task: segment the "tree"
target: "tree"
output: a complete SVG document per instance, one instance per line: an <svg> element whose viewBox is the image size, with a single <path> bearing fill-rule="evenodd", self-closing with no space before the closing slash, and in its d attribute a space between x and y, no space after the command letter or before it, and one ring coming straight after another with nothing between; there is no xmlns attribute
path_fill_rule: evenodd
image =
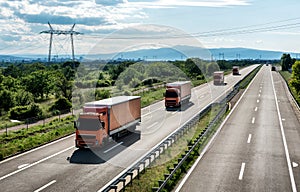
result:
<svg viewBox="0 0 300 192"><path fill-rule="evenodd" d="M8 90L4 89L5 90L0 91L0 109L3 109L5 111L9 111L9 109L15 106L15 98L13 92L12 92Z"/></svg>
<svg viewBox="0 0 300 192"><path fill-rule="evenodd" d="M292 59L290 55L291 54L283 54L281 58L281 61L282 71L287 71L292 68L293 63L294 65L295 59Z"/></svg>
<svg viewBox="0 0 300 192"><path fill-rule="evenodd" d="M52 90L53 88L53 85L55 82L50 73L50 71L40 70L38 71L36 71L27 76L23 79L23 82L27 91L31 92L36 98L40 97L42 100L46 94L46 98Z"/></svg>
<svg viewBox="0 0 300 192"><path fill-rule="evenodd" d="M3 75L6 76L10 76L14 78L16 78L20 77L21 73L21 70L17 67L14 65L12 64L10 65L6 68L3 70Z"/></svg>
<svg viewBox="0 0 300 192"><path fill-rule="evenodd" d="M21 89L16 92L15 100L16 102L17 107L18 106L24 106L32 104L34 101L34 99L33 94L27 91Z"/></svg>
<svg viewBox="0 0 300 192"><path fill-rule="evenodd" d="M54 86L56 91L55 92L57 97L61 97L60 96L67 98L70 102L72 98L72 93L73 83L72 81L68 81L67 79L62 73L58 72L54 74L55 78L54 76L55 81L54 79L55 83L56 82Z"/></svg>
<svg viewBox="0 0 300 192"><path fill-rule="evenodd" d="M207 74L205 75L212 76L214 72L220 70L218 65L215 63L211 63L207 65L207 71L206 69L207 73Z"/></svg>
<svg viewBox="0 0 300 192"><path fill-rule="evenodd" d="M298 95L300 94L300 61L296 61L294 65L292 67L292 79L290 81L290 85L291 83L292 87L294 87Z"/></svg>

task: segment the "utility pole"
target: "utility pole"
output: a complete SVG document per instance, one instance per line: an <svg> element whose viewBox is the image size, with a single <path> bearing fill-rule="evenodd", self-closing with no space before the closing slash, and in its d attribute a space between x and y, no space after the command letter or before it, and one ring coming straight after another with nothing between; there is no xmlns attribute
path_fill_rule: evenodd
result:
<svg viewBox="0 0 300 192"><path fill-rule="evenodd" d="M41 35L43 33L50 34L49 52L48 57L48 62L52 61L51 60L52 40L53 42L53 34L62 35L60 34L66 35L70 35L71 39L72 58L73 62L75 61L74 50L74 48L73 35L77 35L82 34L84 33L77 32L73 30L75 26L75 24L70 28L72 29L68 31L60 30L53 30L53 29L50 23L48 21L48 23L50 30L40 32Z"/></svg>

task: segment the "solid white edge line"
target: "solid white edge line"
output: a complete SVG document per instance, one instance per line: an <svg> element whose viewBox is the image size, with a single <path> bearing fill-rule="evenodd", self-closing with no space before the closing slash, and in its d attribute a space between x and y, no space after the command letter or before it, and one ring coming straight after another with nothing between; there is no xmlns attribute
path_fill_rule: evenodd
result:
<svg viewBox="0 0 300 192"><path fill-rule="evenodd" d="M104 153L106 153L112 150L122 144L124 143L122 142L121 142L117 144L103 152Z"/></svg>
<svg viewBox="0 0 300 192"><path fill-rule="evenodd" d="M183 179L181 183L180 183L175 191L175 192L179 192L194 170L212 143L223 127L233 112L236 108L243 97L258 75L258 73L257 73L241 96L227 116L218 129L210 140L204 148L203 150L195 162L186 175Z"/></svg>
<svg viewBox="0 0 300 192"><path fill-rule="evenodd" d="M31 150L20 154L4 160L2 161L0 161L0 164L2 164L9 161L22 156L33 152L37 150L41 149L53 144L57 143L61 141L69 138L74 136L76 134L72 134L70 135L57 140L41 146L33 149Z"/></svg>
<svg viewBox="0 0 300 192"><path fill-rule="evenodd" d="M284 147L288 169L290 177L291 184L292 186L292 190L293 192L297 192L297 190L296 186L293 172L291 162L287 145L287 143L284 130L281 116L279 108L279 105L277 99L277 95L275 89L274 81L273 78L271 70L270 72L272 85L275 99L276 106L278 117L279 122L280 126L281 133L284 146Z"/></svg>
<svg viewBox="0 0 300 192"><path fill-rule="evenodd" d="M247 143L250 143L251 142L252 134L249 134L248 136Z"/></svg>
<svg viewBox="0 0 300 192"><path fill-rule="evenodd" d="M15 174L31 167L47 160L66 151L71 149L75 147L73 146L68 148L67 148L54 154L40 160L28 165L28 166L22 168L10 173L5 175L1 177L0 176L0 181Z"/></svg>
<svg viewBox="0 0 300 192"><path fill-rule="evenodd" d="M239 180L242 180L243 178L243 176L245 168L245 163L243 162L241 166L240 172L239 175Z"/></svg>
<svg viewBox="0 0 300 192"><path fill-rule="evenodd" d="M39 192L51 185L55 183L57 181L55 180L52 181L38 189L33 192Z"/></svg>

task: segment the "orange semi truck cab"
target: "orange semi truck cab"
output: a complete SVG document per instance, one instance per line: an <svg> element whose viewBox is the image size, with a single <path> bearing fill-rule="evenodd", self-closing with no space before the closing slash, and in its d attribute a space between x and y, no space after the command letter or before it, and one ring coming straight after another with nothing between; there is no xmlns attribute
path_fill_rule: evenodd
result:
<svg viewBox="0 0 300 192"><path fill-rule="evenodd" d="M166 86L166 91L164 95L165 97L165 106L166 108L173 107L180 107L183 103L188 102L191 97L191 82L189 81L177 81L179 82L168 83Z"/></svg>
<svg viewBox="0 0 300 192"><path fill-rule="evenodd" d="M118 96L107 99L86 103L83 108L83 113L80 113L78 119L74 124L76 131L75 143L76 147L80 148L91 147L100 147L106 143L113 139L121 136L130 129L135 129L136 125L141 121L141 103L140 96Z"/></svg>

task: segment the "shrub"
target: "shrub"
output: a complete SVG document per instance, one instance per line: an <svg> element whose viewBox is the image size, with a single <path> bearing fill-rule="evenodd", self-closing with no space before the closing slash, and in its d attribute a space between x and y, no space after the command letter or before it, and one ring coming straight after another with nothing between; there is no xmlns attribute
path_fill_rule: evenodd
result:
<svg viewBox="0 0 300 192"><path fill-rule="evenodd" d="M110 90L106 89L99 89L95 90L95 100L105 99L110 97L111 95Z"/></svg>
<svg viewBox="0 0 300 192"><path fill-rule="evenodd" d="M64 97L59 98L51 107L50 110L53 111L57 110L59 111L63 111L68 110L73 107L72 106L72 105L69 100Z"/></svg>
<svg viewBox="0 0 300 192"><path fill-rule="evenodd" d="M41 108L36 104L31 104L33 105L21 106L17 106L12 108L9 112L9 117L12 119L22 120L35 117L33 118L41 119L43 117L43 113Z"/></svg>

